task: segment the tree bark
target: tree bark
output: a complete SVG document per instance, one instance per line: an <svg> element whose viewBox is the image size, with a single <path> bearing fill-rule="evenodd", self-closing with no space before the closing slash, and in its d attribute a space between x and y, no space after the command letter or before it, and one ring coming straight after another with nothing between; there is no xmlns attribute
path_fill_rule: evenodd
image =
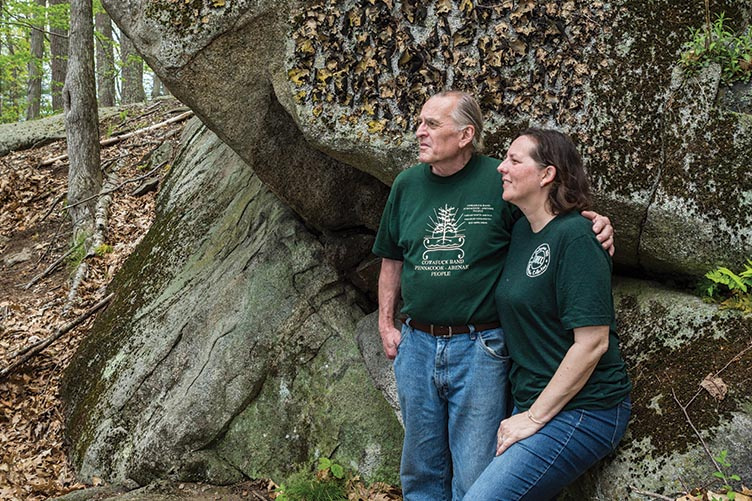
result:
<svg viewBox="0 0 752 501"><path fill-rule="evenodd" d="M164 87L159 77L153 72L151 73L152 79L152 83L151 96L150 96L152 100L163 95L164 95Z"/></svg>
<svg viewBox="0 0 752 501"><path fill-rule="evenodd" d="M104 13L97 13L95 17L96 29L98 35L96 38L96 62L97 88L99 99L99 104L104 107L110 107L115 105L116 91L116 71L114 63L114 45L112 31L112 24L111 19L105 11Z"/></svg>
<svg viewBox="0 0 752 501"><path fill-rule="evenodd" d="M10 72L10 77L8 85L7 95L6 108L10 108L9 116L13 121L17 121L21 115L20 105L22 89L18 84L19 80L19 71L18 66L12 64ZM13 39L10 34L6 32L6 45L8 53L13 57L15 54L15 46L13 42Z"/></svg>
<svg viewBox="0 0 752 501"><path fill-rule="evenodd" d="M51 89L52 107L53 111L59 111L63 110L62 90L64 84L67 68L68 41L67 34L67 26L59 12L53 17L51 16L49 25L50 37L51 73ZM49 0L50 6L67 4L69 0Z"/></svg>
<svg viewBox="0 0 752 501"><path fill-rule="evenodd" d="M39 11L34 16L33 25L30 34L30 59L28 63L27 109L26 118L28 120L38 118L40 114L41 104L42 76L42 61L44 54L44 35L42 28L44 27L43 16ZM36 0L36 4L42 8L46 7L46 0Z"/></svg>
<svg viewBox="0 0 752 501"><path fill-rule="evenodd" d="M69 158L68 187L68 198L69 204L94 195L100 191L102 184L102 174L100 168L100 152L94 62L92 7L91 0L71 0L71 13L68 70L63 91L68 154ZM94 226L96 201L92 201L69 208L74 230L74 240L79 239L81 235L90 235Z"/></svg>
<svg viewBox="0 0 752 501"><path fill-rule="evenodd" d="M3 113L4 95L4 81L1 74L0 77L0 122L2 122ZM3 6L4 8L3 0L0 0L0 21L2 20L4 15L4 11ZM0 36L0 54L2 54L2 48L3 44L2 39Z"/></svg>
<svg viewBox="0 0 752 501"><path fill-rule="evenodd" d="M122 66L122 87L121 102L125 104L145 101L146 99L143 83L143 61L138 53L136 52L135 47L128 37L123 33L121 33L120 43Z"/></svg>

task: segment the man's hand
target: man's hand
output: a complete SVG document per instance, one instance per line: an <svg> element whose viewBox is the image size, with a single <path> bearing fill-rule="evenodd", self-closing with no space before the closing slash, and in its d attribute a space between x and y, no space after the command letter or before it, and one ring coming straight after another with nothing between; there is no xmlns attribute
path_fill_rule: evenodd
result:
<svg viewBox="0 0 752 501"><path fill-rule="evenodd" d="M380 328L380 332L383 348L387 358L391 360L395 359L397 354L397 350L401 340L401 332L393 326L384 329Z"/></svg>
<svg viewBox="0 0 752 501"><path fill-rule="evenodd" d="M606 251L613 257L615 249L614 242L614 230L609 218L592 211L583 211L581 214L593 222L593 231L596 235L596 237Z"/></svg>

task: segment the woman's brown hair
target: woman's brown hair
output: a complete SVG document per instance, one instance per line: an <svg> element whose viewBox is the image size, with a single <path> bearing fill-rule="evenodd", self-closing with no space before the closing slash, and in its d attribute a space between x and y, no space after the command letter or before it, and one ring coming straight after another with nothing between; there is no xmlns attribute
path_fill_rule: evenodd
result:
<svg viewBox="0 0 752 501"><path fill-rule="evenodd" d="M529 128L519 135L530 137L537 145L529 155L544 168L550 165L556 166L556 173L548 199L553 214L567 213L565 212L588 210L591 204L589 184L583 165L582 159L573 142L568 136L558 131L547 129Z"/></svg>

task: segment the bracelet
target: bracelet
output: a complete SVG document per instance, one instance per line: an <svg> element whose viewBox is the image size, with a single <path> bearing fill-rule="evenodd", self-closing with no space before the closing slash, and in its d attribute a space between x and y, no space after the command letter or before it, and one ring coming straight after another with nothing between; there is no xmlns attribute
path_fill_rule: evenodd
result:
<svg viewBox="0 0 752 501"><path fill-rule="evenodd" d="M527 417L534 423L538 425L545 425L546 423L535 418L533 414L532 413L531 409L528 409L527 413Z"/></svg>

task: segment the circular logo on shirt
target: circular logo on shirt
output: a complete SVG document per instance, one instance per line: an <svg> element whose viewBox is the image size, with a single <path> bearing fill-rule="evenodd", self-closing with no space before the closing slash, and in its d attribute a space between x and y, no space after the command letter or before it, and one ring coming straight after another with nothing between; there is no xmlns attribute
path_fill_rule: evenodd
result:
<svg viewBox="0 0 752 501"><path fill-rule="evenodd" d="M531 256L526 269L527 276L532 278L542 275L547 269L550 262L550 248L548 244L544 243L537 247Z"/></svg>

